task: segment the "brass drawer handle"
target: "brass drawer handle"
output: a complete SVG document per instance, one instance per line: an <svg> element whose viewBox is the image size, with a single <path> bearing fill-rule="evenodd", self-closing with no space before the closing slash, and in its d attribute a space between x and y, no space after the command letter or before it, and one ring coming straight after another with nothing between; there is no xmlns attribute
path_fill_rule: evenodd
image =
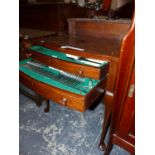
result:
<svg viewBox="0 0 155 155"><path fill-rule="evenodd" d="M134 84L130 85L130 87L128 93L128 97L132 98L134 94L135 89L135 85Z"/></svg>
<svg viewBox="0 0 155 155"><path fill-rule="evenodd" d="M66 98L62 98L62 100L58 101L64 106L66 106L67 102L67 99Z"/></svg>

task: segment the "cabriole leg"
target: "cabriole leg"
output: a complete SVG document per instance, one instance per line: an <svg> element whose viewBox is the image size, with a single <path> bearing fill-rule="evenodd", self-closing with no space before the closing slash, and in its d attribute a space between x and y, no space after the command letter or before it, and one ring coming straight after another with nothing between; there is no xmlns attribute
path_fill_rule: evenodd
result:
<svg viewBox="0 0 155 155"><path fill-rule="evenodd" d="M102 127L102 131L99 145L100 150L104 151L106 148L105 142L103 141L105 141L105 137L107 133L109 125L110 125L111 114L112 106L111 107L112 103L112 100L110 99L113 99L108 96L105 96L104 101L105 105L104 120Z"/></svg>

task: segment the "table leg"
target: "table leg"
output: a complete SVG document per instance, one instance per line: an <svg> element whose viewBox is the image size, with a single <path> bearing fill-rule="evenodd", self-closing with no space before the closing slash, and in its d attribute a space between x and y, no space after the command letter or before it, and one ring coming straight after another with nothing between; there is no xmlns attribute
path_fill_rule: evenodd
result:
<svg viewBox="0 0 155 155"><path fill-rule="evenodd" d="M104 121L102 127L102 131L100 140L99 145L100 150L102 150L102 151L106 149L106 146L104 140L105 142L105 137L107 133L110 123L111 118L112 106L113 97L109 96L106 94L105 93L104 102L105 106L104 117Z"/></svg>
<svg viewBox="0 0 155 155"><path fill-rule="evenodd" d="M48 99L47 98L45 103L46 105L46 109L45 107L44 112L47 112L45 113L49 112L50 106L50 102L49 104L50 100Z"/></svg>

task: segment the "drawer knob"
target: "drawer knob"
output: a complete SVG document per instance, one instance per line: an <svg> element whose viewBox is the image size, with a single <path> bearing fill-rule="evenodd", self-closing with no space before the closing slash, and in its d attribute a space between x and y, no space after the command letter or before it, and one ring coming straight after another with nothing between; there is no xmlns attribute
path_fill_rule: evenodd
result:
<svg viewBox="0 0 155 155"><path fill-rule="evenodd" d="M78 73L79 77L80 76L83 74L83 70L79 70Z"/></svg>
<svg viewBox="0 0 155 155"><path fill-rule="evenodd" d="M66 98L62 98L64 99L60 100L60 103L64 106L66 106L67 100Z"/></svg>

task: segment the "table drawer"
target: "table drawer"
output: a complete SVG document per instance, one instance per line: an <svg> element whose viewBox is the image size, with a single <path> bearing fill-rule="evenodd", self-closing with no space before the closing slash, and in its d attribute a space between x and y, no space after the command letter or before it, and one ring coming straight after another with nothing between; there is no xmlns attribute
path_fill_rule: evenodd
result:
<svg viewBox="0 0 155 155"><path fill-rule="evenodd" d="M43 83L28 76L22 72L20 72L20 81L25 85L32 89L32 90L48 99L52 99L51 100L69 108L77 110L83 112L92 105L99 96L103 94L105 89L106 83L106 79L101 80L90 92L85 95L85 96L73 93L50 85Z"/></svg>
<svg viewBox="0 0 155 155"><path fill-rule="evenodd" d="M108 62L103 65L104 66L99 67L95 67L87 65L75 63L67 61L52 57L46 55L35 51L31 50L32 58L41 62L49 66L51 66L59 69L70 73L76 75L84 77L87 77L99 80L100 79L102 79L108 72L109 67L109 63Z"/></svg>

